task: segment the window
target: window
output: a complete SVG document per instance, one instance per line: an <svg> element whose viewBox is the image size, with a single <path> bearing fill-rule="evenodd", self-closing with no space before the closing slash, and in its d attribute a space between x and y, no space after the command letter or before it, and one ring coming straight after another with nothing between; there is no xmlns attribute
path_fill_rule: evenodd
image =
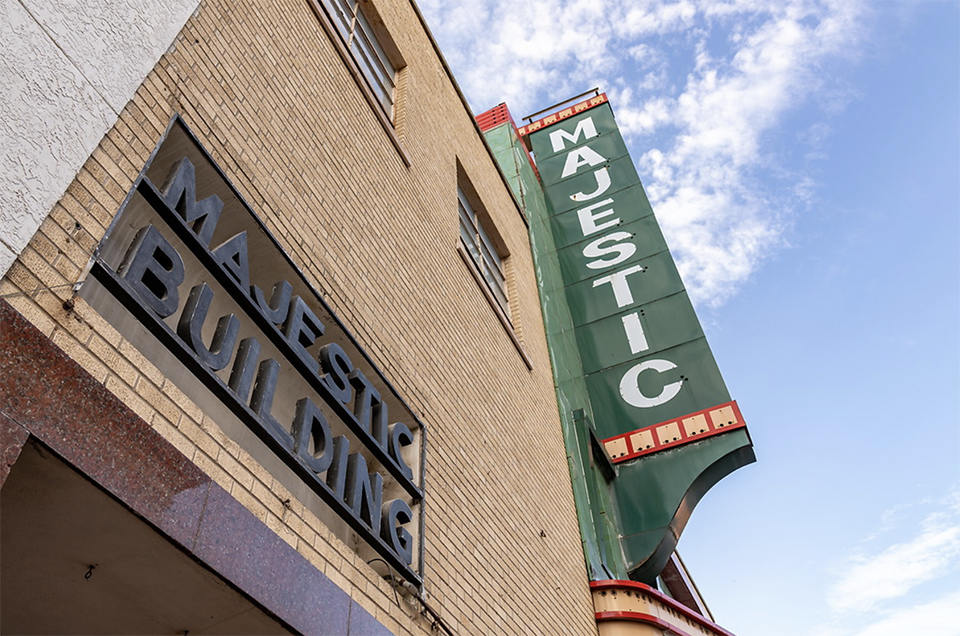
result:
<svg viewBox="0 0 960 636"><path fill-rule="evenodd" d="M460 239L457 251L478 286L528 369L533 370L533 362L524 350L519 315L513 315L509 302L508 281L512 284L509 253L504 242L492 224L475 189L466 178L461 165L457 161L458 185L457 190Z"/></svg>
<svg viewBox="0 0 960 636"><path fill-rule="evenodd" d="M500 308L505 318L510 319L509 303L507 294L503 260L461 187L458 186L458 198L460 234L462 242L475 266L482 276L486 284Z"/></svg>
<svg viewBox="0 0 960 636"><path fill-rule="evenodd" d="M373 24L379 20L367 14L364 6L368 6L366 0L320 0L339 35L387 118L391 119L393 115L394 96L396 85L397 66L392 61L386 50L394 48L385 34L379 35Z"/></svg>

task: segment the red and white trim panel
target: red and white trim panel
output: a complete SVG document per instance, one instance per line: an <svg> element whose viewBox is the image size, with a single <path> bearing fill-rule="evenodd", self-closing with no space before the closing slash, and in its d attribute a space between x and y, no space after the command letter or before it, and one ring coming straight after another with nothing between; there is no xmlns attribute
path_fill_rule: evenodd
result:
<svg viewBox="0 0 960 636"><path fill-rule="evenodd" d="M746 426L735 400L720 405L664 422L612 437L603 441L604 446L613 463L619 463L699 440Z"/></svg>
<svg viewBox="0 0 960 636"><path fill-rule="evenodd" d="M542 128L552 125L567 118L571 117L601 104L605 103L609 100L604 92L596 96L555 113L529 124L518 128L518 134L523 137Z"/></svg>

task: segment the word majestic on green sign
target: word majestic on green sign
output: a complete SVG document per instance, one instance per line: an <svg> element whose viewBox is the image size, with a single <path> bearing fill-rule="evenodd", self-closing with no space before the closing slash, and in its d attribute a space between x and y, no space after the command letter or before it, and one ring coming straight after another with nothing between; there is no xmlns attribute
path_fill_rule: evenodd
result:
<svg viewBox="0 0 960 636"><path fill-rule="evenodd" d="M732 402L604 94L522 127L517 132L535 158L538 178L501 152L497 159L529 195L522 198L530 218L531 238L541 277L544 313L587 563L593 578L624 577L654 585L697 502L720 478L756 459L738 407ZM491 128L487 139L501 140L503 133Z"/></svg>
<svg viewBox="0 0 960 636"><path fill-rule="evenodd" d="M623 141L607 103L534 133L530 137L545 193L551 209L551 224L597 427L604 438L648 426L726 402L730 399Z"/></svg>

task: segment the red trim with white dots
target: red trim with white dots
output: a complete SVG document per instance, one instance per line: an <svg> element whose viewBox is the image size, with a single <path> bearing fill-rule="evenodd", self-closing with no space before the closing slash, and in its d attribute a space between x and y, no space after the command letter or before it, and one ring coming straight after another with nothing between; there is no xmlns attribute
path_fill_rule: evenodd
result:
<svg viewBox="0 0 960 636"><path fill-rule="evenodd" d="M696 441L733 430L745 427L745 423L735 400L667 421L612 437L602 442L613 463L618 463Z"/></svg>

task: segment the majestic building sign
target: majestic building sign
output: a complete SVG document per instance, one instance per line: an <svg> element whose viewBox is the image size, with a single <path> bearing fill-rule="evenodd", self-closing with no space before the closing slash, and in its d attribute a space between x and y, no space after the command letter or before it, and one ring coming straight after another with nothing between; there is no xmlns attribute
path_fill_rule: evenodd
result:
<svg viewBox="0 0 960 636"><path fill-rule="evenodd" d="M96 283L82 293L128 337L177 384L228 431L232 421L241 423L231 434L291 490L347 543L357 545L364 557L381 558L405 578L419 586L421 572L424 428L179 119L175 119L132 189L98 250L90 272ZM133 326L108 304L117 301L136 319Z"/></svg>
<svg viewBox="0 0 960 636"><path fill-rule="evenodd" d="M531 133L530 139L552 215L551 225L596 424L614 461L726 430L726 426L741 425L719 372L608 105L603 103ZM709 406L729 417L712 428L700 411ZM625 438L621 435L632 429L639 429Z"/></svg>
<svg viewBox="0 0 960 636"><path fill-rule="evenodd" d="M531 237L539 273L548 340L550 346L588 563L594 577L624 573L637 580L653 584L674 548L689 515L699 498L724 475L755 459L738 405L732 402L604 94L600 94L504 135L503 116L491 121L486 134L492 148L505 158L519 147L535 156L536 176L517 161L513 176L530 219ZM512 162L498 159L508 174Z"/></svg>

